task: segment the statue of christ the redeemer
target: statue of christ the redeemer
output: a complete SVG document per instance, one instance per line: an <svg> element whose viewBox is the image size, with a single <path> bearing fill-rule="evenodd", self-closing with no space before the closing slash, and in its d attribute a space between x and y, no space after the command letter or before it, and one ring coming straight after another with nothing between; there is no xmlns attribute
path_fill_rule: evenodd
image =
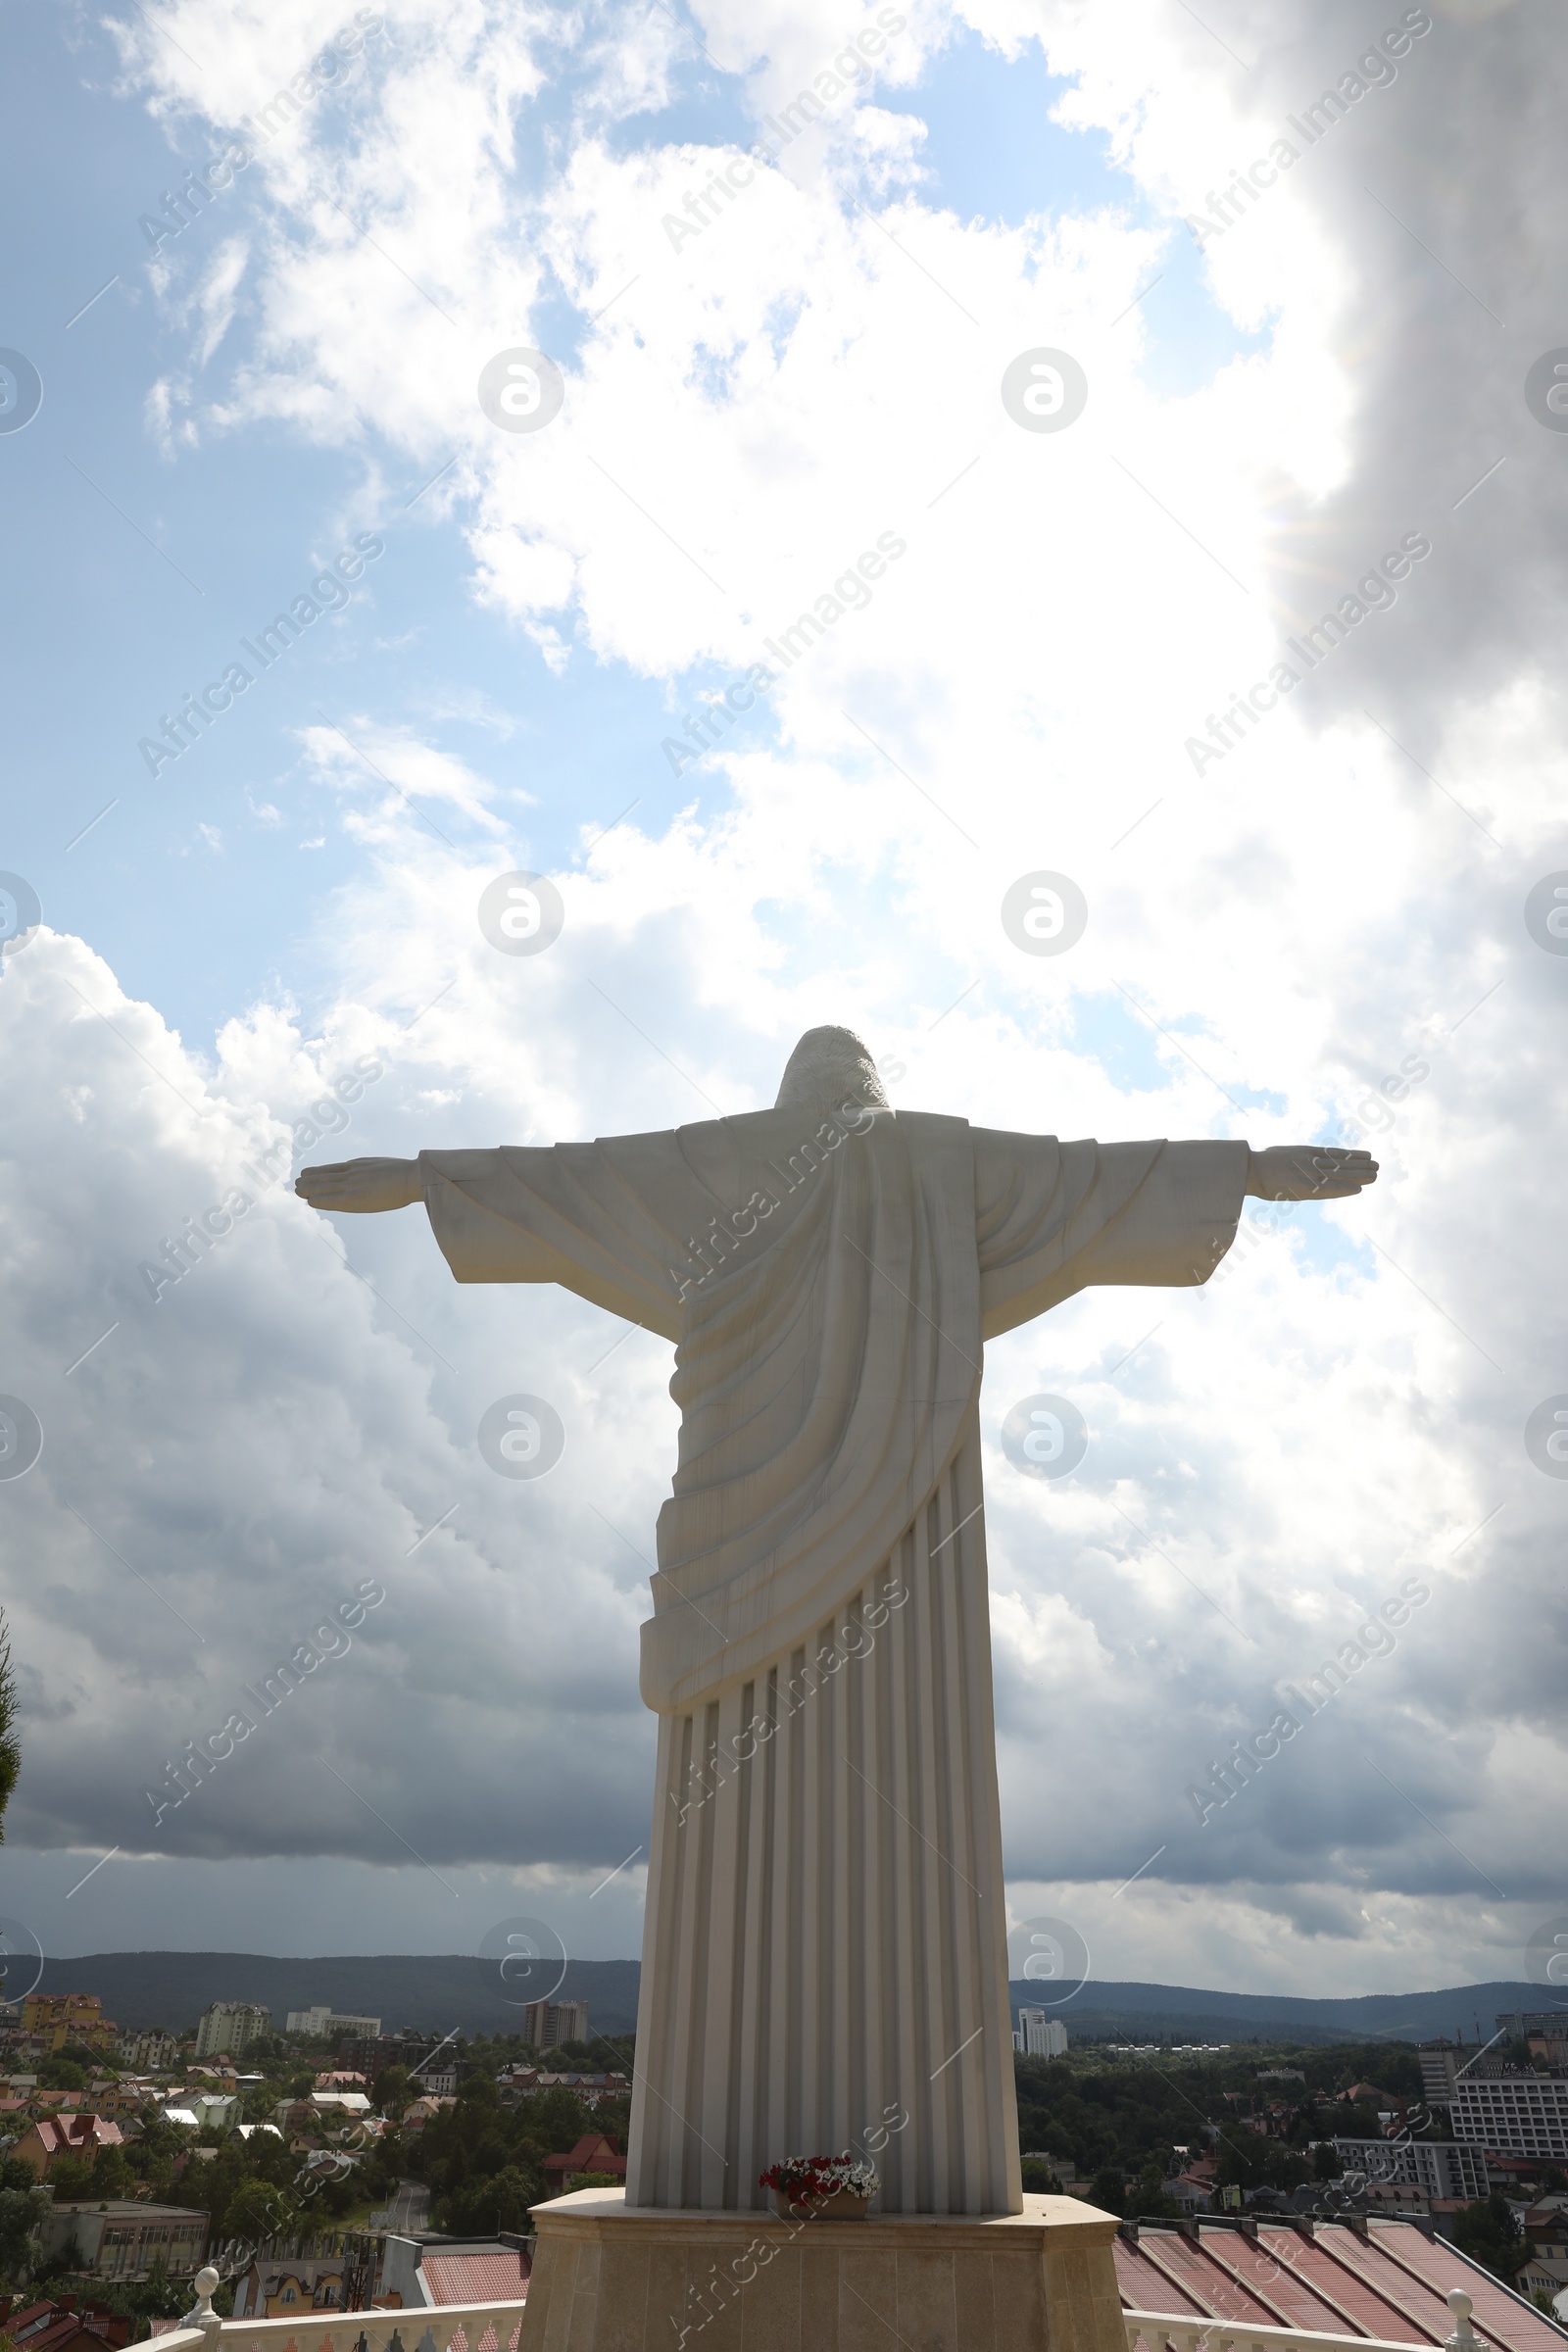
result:
<svg viewBox="0 0 1568 2352"><path fill-rule="evenodd" d="M422 1201L459 1282L557 1283L674 1343L679 1462L661 1519L640 1684L661 1725L627 2185L631 2207L759 2207L759 2173L783 2157L876 2149L887 2213L1005 2214L1021 2210L993 1706L978 1410L983 1345L1092 1285L1190 1286L1204 1282L1233 1240L1245 1196L1315 1200L1354 1194L1378 1172L1368 1153L1308 1147L1251 1152L1243 1141L1094 1143L976 1128L960 1117L893 1111L861 1043L846 1029L815 1028L794 1050L774 1108L654 1133L544 1148L436 1152L304 1170L296 1189L320 1210L376 1211Z"/></svg>

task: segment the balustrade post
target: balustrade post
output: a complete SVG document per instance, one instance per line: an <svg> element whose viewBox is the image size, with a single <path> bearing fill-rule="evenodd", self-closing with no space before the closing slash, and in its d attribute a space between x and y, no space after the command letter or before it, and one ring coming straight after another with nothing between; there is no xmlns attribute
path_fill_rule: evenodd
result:
<svg viewBox="0 0 1568 2352"><path fill-rule="evenodd" d="M1454 2288L1447 2292L1446 2301L1454 2320L1453 2331L1446 2340L1444 2352L1483 2352L1483 2341L1470 2326L1470 2316L1473 2306L1471 2296L1462 2289Z"/></svg>
<svg viewBox="0 0 1568 2352"><path fill-rule="evenodd" d="M213 2310L212 2296L220 2283L220 2273L215 2268L207 2266L198 2271L193 2281L197 2302L178 2322L179 2328L200 2328L204 2336L204 2352L217 2352L222 2324L221 2317Z"/></svg>

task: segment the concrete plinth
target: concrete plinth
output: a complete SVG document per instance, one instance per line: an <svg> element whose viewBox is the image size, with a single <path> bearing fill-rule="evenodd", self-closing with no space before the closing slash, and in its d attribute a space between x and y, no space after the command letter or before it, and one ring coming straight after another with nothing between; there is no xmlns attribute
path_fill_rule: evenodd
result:
<svg viewBox="0 0 1568 2352"><path fill-rule="evenodd" d="M975 2217L898 2215L854 2221L786 2221L755 2212L628 2208L621 2190L589 2189L533 2208L537 2242L519 2352L1126 2352L1113 2261L1114 2217L1068 2197L1027 2196L1020 2216Z"/></svg>

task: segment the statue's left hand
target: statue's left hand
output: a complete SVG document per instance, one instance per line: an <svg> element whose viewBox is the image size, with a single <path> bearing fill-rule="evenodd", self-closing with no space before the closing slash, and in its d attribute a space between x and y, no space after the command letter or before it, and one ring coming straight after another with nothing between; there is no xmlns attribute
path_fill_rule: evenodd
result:
<svg viewBox="0 0 1568 2352"><path fill-rule="evenodd" d="M1274 1147L1250 1152L1246 1189L1249 1196L1271 1200L1300 1200L1336 1199L1353 1196L1377 1180L1379 1165L1366 1151L1321 1146Z"/></svg>
<svg viewBox="0 0 1568 2352"><path fill-rule="evenodd" d="M301 1170L294 1185L297 1195L318 1209L326 1212L374 1213L416 1203L423 1198L417 1160L383 1157L364 1157L346 1162L321 1164Z"/></svg>

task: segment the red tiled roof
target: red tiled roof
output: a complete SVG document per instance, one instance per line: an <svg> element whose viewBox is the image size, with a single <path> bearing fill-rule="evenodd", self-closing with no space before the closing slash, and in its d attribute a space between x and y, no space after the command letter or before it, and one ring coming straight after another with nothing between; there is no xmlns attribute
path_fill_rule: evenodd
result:
<svg viewBox="0 0 1568 2352"><path fill-rule="evenodd" d="M29 2352L113 2352L128 2342L128 2324L117 2324L108 2316L85 2319L75 2313L62 2313L59 2319L44 2329L28 2338Z"/></svg>
<svg viewBox="0 0 1568 2352"><path fill-rule="evenodd" d="M432 2305L441 2306L525 2300L528 2278L518 2250L509 2249L501 2252L464 2253L425 2252L419 2273Z"/></svg>
<svg viewBox="0 0 1568 2352"><path fill-rule="evenodd" d="M1561 2330L1509 2292L1486 2271L1466 2261L1443 2239L1429 2241L1419 2230L1373 2227L1372 2235L1412 2277L1412 2286L1440 2303L1449 2288L1459 2284L1473 2297L1473 2327L1502 2352L1533 2352L1561 2344Z"/></svg>
<svg viewBox="0 0 1568 2352"><path fill-rule="evenodd" d="M65 2114L58 2117L40 2118L34 2127L44 2153L48 2157L68 2152L88 2151L122 2144L122 2136L118 2125L95 2115Z"/></svg>
<svg viewBox="0 0 1568 2352"><path fill-rule="evenodd" d="M590 2133L582 2136L569 2152L549 2155L544 2159L542 2168L547 2176L565 2177L581 2171L596 2171L612 2173L623 2179L626 2172L626 2159L616 2152L613 2142L602 2134Z"/></svg>
<svg viewBox="0 0 1568 2352"><path fill-rule="evenodd" d="M1440 2298L1441 2324L1409 2294L1408 2284L1396 2266L1381 2258L1369 2237L1365 2245L1348 2225L1336 2223L1314 2232L1314 2241L1304 2242L1301 2234L1277 2229L1270 2232L1270 2251L1280 2262L1293 2261L1295 2269L1324 2302L1344 2316L1336 2323L1323 2323L1340 2330L1408 2342L1445 2342L1452 2329L1452 2318Z"/></svg>
<svg viewBox="0 0 1568 2352"><path fill-rule="evenodd" d="M1145 2226L1135 2246L1119 2233L1113 2251L1123 2308L1195 2315L1426 2346L1444 2345L1454 2325L1445 2297L1450 2288L1459 2286L1472 2297L1475 2328L1496 2352L1562 2352L1563 2332L1441 2238L1431 2239L1409 2223L1371 2221L1365 2240L1345 2224L1317 2223L1311 2234L1260 2218L1255 2241L1236 2229L1199 2224L1197 2236Z"/></svg>
<svg viewBox="0 0 1568 2352"><path fill-rule="evenodd" d="M57 2352L80 2339L85 2352L102 2352L102 2347L122 2347L128 2343L132 2323L110 2312L106 2306L92 2305L77 2311L73 2298L59 2300L46 2299L30 2303L6 2320L7 2332L19 2343L24 2343L28 2352Z"/></svg>

